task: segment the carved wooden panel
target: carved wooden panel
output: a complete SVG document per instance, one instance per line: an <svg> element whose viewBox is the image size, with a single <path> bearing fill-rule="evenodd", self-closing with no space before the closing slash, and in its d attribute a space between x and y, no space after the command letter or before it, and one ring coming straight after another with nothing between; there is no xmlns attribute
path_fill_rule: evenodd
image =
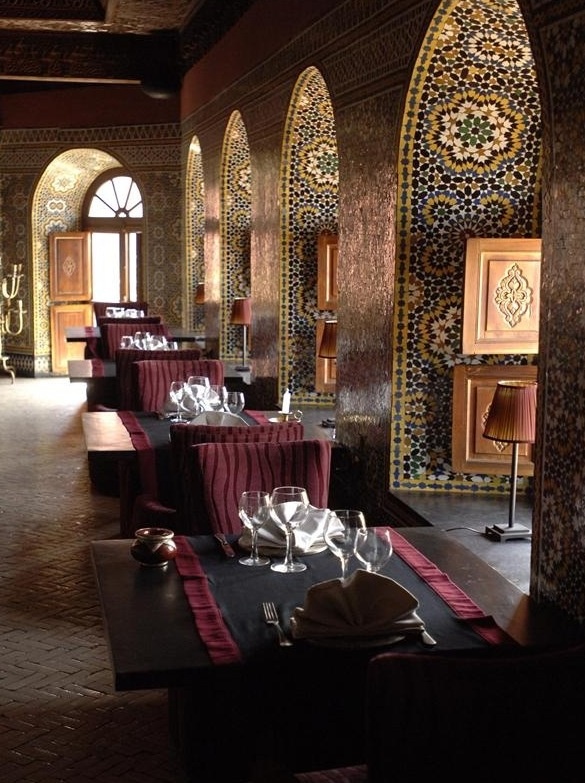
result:
<svg viewBox="0 0 585 783"><path fill-rule="evenodd" d="M541 240L516 238L473 238L467 240L463 313L463 332L462 349L464 354L533 354L538 352L538 337L540 290Z"/></svg>
<svg viewBox="0 0 585 783"><path fill-rule="evenodd" d="M52 372L58 374L66 374L68 370L67 362L71 359L83 359L86 342L66 342L66 331L67 327L87 326L91 325L93 320L93 304L84 303L82 304L56 304L51 306L50 310L51 332L51 350Z"/></svg>
<svg viewBox="0 0 585 783"><path fill-rule="evenodd" d="M454 472L494 475L509 475L511 471L512 445L498 442L483 437L484 426L498 380L536 380L538 369L534 366L515 366L457 365L454 369L452 447L452 463ZM533 476L532 444L519 444L518 475Z"/></svg>
<svg viewBox="0 0 585 783"><path fill-rule="evenodd" d="M87 301L92 299L92 284L90 260L90 234L86 232L69 232L50 234L50 299L55 302L76 301Z"/></svg>
<svg viewBox="0 0 585 783"><path fill-rule="evenodd" d="M315 389L319 392L335 392L336 388L336 359L330 359L319 357L318 352L324 327L325 321L321 319L316 323L316 346L315 350L316 362L316 368Z"/></svg>
<svg viewBox="0 0 585 783"><path fill-rule="evenodd" d="M318 308L322 310L335 310L337 307L338 295L338 280L337 276L338 258L338 235L325 231L320 233L318 240Z"/></svg>

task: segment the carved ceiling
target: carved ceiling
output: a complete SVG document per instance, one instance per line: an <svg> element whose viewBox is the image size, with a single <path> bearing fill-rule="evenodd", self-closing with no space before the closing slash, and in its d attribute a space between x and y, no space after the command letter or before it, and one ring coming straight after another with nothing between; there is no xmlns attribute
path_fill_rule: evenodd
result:
<svg viewBox="0 0 585 783"><path fill-rule="evenodd" d="M0 0L0 91L14 91L22 81L118 83L143 83L176 86L185 72L213 46L252 4L255 0Z"/></svg>

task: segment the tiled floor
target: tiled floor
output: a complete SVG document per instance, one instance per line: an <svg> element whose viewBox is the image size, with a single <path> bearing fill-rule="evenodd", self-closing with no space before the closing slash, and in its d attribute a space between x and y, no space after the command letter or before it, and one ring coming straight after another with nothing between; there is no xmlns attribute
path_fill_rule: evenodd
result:
<svg viewBox="0 0 585 783"><path fill-rule="evenodd" d="M68 379L17 379L13 386L7 376L0 376L0 526L4 550L0 580L0 780L4 783L62 783L176 783L183 780L175 768L169 749L165 692L114 693L87 544L92 540L117 536L117 499L91 494L80 417L85 401L85 385L69 383Z"/></svg>
<svg viewBox="0 0 585 783"><path fill-rule="evenodd" d="M91 493L79 413L85 408L85 385L69 383L69 379L17 379L13 385L7 376L0 376L0 526L4 549L0 579L0 782L57 783L185 783L175 766L169 749L165 691L114 693L101 617L87 546L91 540L116 537L118 530L118 500ZM529 542L488 543L466 529L447 534L468 537L476 551L524 589L527 582ZM446 507L442 527L452 527L452 520L472 522ZM440 523L436 498L431 509Z"/></svg>

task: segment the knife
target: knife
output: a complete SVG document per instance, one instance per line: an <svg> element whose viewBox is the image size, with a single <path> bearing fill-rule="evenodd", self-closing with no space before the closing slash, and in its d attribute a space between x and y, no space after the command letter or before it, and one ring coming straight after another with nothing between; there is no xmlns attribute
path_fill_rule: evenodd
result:
<svg viewBox="0 0 585 783"><path fill-rule="evenodd" d="M232 547L228 541L225 535L221 533L215 533L214 536L221 546L225 556L230 558L235 557L235 553Z"/></svg>

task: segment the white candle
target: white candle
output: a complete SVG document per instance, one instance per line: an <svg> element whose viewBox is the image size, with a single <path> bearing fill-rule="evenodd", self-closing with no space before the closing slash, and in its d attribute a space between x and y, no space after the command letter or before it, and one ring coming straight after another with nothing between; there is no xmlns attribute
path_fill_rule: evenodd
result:
<svg viewBox="0 0 585 783"><path fill-rule="evenodd" d="M288 387L283 394L281 410L282 413L290 413L290 403L291 395Z"/></svg>

